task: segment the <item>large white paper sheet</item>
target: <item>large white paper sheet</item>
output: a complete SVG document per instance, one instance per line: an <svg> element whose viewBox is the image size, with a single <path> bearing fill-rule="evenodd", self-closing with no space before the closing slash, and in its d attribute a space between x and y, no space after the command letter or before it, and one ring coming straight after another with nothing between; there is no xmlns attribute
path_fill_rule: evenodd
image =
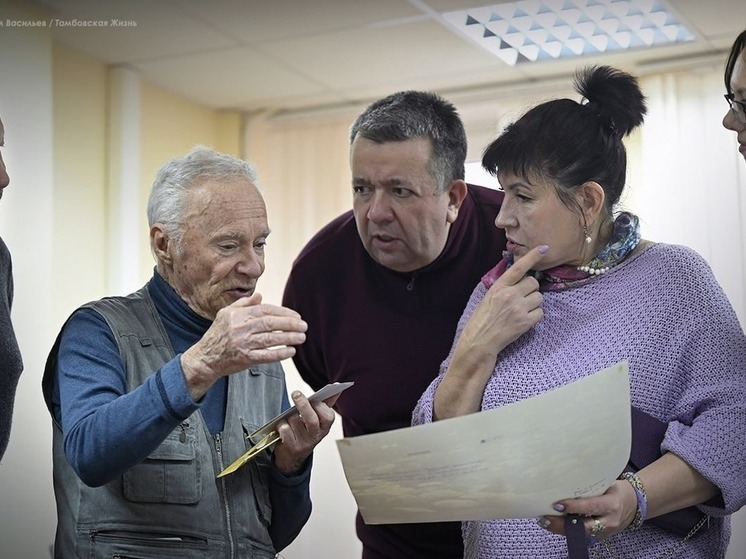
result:
<svg viewBox="0 0 746 559"><path fill-rule="evenodd" d="M501 518L528 518L557 513L550 506L559 499L602 494L619 475L628 461L631 445L631 421L628 367L625 361L539 396L487 411L408 428L338 440L337 445L347 480L366 524L431 522Z"/></svg>

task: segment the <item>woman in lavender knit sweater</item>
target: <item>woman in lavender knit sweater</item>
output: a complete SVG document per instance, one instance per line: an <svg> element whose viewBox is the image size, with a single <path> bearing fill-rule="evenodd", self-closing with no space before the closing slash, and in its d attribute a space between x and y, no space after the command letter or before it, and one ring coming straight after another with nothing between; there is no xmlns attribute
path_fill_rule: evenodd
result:
<svg viewBox="0 0 746 559"><path fill-rule="evenodd" d="M438 376L423 395L414 412L413 423L419 424L489 409L534 396L626 359L629 363L632 405L668 424L660 458L630 477L618 479L602 496L562 501L553 505L559 515L533 519L465 521L462 528L467 559L566 558L568 553L562 514L583 514L591 556L623 559L688 558L724 558L730 535L729 515L746 503L746 339L733 309L703 258L688 248L640 240L638 217L628 213L612 214L626 181L626 153L621 139L642 122L646 110L644 98L634 77L608 67L584 69L576 78L576 87L586 102L558 99L533 107L485 150L483 166L497 176L506 197L495 223L508 235L508 253L475 289L459 323L453 347ZM652 524L653 517L694 505L710 516L710 527L687 539Z"/></svg>

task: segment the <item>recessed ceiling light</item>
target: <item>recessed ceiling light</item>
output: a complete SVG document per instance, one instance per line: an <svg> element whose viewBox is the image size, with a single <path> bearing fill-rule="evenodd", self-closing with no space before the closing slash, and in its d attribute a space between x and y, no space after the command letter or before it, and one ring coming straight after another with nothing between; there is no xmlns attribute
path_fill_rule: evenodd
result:
<svg viewBox="0 0 746 559"><path fill-rule="evenodd" d="M662 0L519 0L519 1L448 12L441 14L447 23L510 65L546 60L693 41L695 37Z"/></svg>

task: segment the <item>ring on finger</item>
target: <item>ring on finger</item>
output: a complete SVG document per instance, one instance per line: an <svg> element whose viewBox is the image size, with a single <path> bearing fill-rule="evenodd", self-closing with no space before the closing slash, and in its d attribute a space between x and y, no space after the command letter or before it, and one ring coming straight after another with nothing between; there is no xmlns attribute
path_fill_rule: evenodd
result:
<svg viewBox="0 0 746 559"><path fill-rule="evenodd" d="M602 532L606 529L606 525L603 522L596 518L592 526L591 531L592 536L596 536Z"/></svg>

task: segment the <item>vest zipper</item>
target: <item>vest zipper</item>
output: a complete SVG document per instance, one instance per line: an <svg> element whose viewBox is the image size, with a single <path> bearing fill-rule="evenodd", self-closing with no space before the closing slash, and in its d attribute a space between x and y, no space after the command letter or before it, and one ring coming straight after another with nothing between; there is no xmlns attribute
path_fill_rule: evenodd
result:
<svg viewBox="0 0 746 559"><path fill-rule="evenodd" d="M231 516L231 512L228 499L226 483L226 477L219 478L221 491L221 493L223 498L226 521L227 537L230 548L230 558L234 559L236 555L234 539L232 531ZM214 434L215 447L217 452L219 465L221 472L224 467L222 451L222 442L221 433Z"/></svg>

